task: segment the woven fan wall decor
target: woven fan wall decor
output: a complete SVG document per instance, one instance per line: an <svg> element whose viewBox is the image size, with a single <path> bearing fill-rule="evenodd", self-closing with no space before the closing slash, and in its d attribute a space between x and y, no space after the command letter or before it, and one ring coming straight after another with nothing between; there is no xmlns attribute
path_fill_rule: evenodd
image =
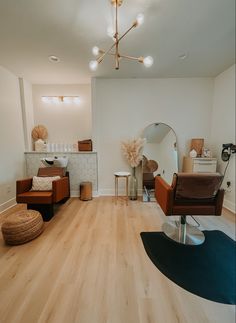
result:
<svg viewBox="0 0 236 323"><path fill-rule="evenodd" d="M34 127L31 133L33 139L36 140L40 139L45 140L48 138L48 132L45 126L41 125L38 125Z"/></svg>

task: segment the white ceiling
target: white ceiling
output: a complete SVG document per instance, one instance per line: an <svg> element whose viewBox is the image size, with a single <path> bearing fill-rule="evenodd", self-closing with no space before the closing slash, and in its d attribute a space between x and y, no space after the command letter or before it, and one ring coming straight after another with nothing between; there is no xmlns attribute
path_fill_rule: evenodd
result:
<svg viewBox="0 0 236 323"><path fill-rule="evenodd" d="M107 26L111 23L114 16L109 0L0 0L0 64L13 72L17 75L25 78L33 83L83 83L89 82L91 77L148 78L179 77L214 77L234 63L235 35L235 0L125 0L120 9L120 33L124 32L134 20L137 14L142 11L145 15L145 22L141 27L131 31L120 45L122 53L134 56L142 56L151 55L154 59L154 65L149 70L137 62L121 60L119 72L113 69L113 62L111 57L106 58L95 73L89 70L88 63L92 58L91 49L95 44L105 49L110 45L112 40L106 35ZM48 55L56 55L62 60L58 64L48 62ZM178 57L185 52L188 56L183 61Z"/></svg>

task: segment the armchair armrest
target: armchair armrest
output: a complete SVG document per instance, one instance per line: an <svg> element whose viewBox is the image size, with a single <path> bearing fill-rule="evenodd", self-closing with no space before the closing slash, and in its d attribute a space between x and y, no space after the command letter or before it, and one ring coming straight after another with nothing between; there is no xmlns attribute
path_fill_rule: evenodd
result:
<svg viewBox="0 0 236 323"><path fill-rule="evenodd" d="M173 201L174 191L172 187L168 184L165 181L162 177L158 176L156 176L155 179L155 196L157 201L165 214L166 215L172 215L172 211Z"/></svg>
<svg viewBox="0 0 236 323"><path fill-rule="evenodd" d="M28 179L18 180L16 182L16 194L18 194L26 192L30 190L32 186L32 178L26 178Z"/></svg>
<svg viewBox="0 0 236 323"><path fill-rule="evenodd" d="M62 178L61 178L52 182L53 198L53 202L58 202L64 198L67 197L69 197L69 181L68 177L64 177Z"/></svg>

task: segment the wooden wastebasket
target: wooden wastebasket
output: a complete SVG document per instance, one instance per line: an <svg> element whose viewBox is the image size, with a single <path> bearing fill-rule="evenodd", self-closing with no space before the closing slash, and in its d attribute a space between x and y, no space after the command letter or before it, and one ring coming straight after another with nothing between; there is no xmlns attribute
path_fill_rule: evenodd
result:
<svg viewBox="0 0 236 323"><path fill-rule="evenodd" d="M92 200L92 183L90 182L81 182L80 187L80 199L84 201Z"/></svg>

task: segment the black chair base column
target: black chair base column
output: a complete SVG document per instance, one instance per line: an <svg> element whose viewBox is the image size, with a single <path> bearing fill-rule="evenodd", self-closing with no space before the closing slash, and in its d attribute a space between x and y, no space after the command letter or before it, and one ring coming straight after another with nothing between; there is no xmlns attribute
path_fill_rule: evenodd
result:
<svg viewBox="0 0 236 323"><path fill-rule="evenodd" d="M181 216L179 222L175 222L173 221L169 222L165 222L162 227L163 232L171 239L179 243L185 244L188 245L198 245L202 244L205 240L205 237L202 231L201 231L197 228L193 226L188 224L186 221L186 216Z"/></svg>
<svg viewBox="0 0 236 323"><path fill-rule="evenodd" d="M27 204L27 209L32 209L40 212L43 218L43 221L46 222L50 221L51 219L54 215L54 211L53 204Z"/></svg>

